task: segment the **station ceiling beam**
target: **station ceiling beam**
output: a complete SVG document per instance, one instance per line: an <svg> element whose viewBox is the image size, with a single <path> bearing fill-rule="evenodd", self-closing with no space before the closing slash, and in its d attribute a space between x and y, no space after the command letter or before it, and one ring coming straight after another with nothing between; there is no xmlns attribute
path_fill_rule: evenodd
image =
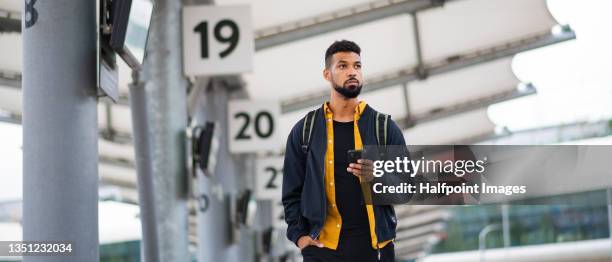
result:
<svg viewBox="0 0 612 262"><path fill-rule="evenodd" d="M514 88L488 96L470 100L446 107L433 109L423 113L401 118L396 121L399 127L405 128L451 116L486 107L497 103L535 94L537 93L536 88L531 84L525 84L522 89Z"/></svg>
<svg viewBox="0 0 612 262"><path fill-rule="evenodd" d="M451 56L445 59L424 64L422 71L429 77L462 69L468 67L511 56L521 52L559 43L570 40L575 39L575 34L571 29L567 29L557 34L553 34L550 30L534 35L498 45L488 48ZM371 92L402 84L419 79L419 72L418 67L414 67L371 78L364 83L363 93ZM313 107L319 105L329 99L329 92L326 87L325 90L302 95L287 99L281 102L281 109L282 113L287 113Z"/></svg>
<svg viewBox="0 0 612 262"><path fill-rule="evenodd" d="M378 1L359 5L334 11L324 14L263 29L255 31L255 49L260 50L322 34L354 26L397 15L411 13L430 8L442 6L446 2L452 0L397 0L393 1Z"/></svg>
<svg viewBox="0 0 612 262"><path fill-rule="evenodd" d="M21 82L22 78L21 73L2 70L0 70L0 86L4 86L21 89Z"/></svg>
<svg viewBox="0 0 612 262"><path fill-rule="evenodd" d="M602 120L594 122L579 122L563 124L536 128L512 132L506 129L499 134L493 134L487 137L481 137L478 139L472 139L468 141L457 141L463 143L504 144L551 144L567 142L612 136L612 119L607 120Z"/></svg>
<svg viewBox="0 0 612 262"><path fill-rule="evenodd" d="M0 33L22 32L21 31L21 14L18 12L3 10L0 9Z"/></svg>

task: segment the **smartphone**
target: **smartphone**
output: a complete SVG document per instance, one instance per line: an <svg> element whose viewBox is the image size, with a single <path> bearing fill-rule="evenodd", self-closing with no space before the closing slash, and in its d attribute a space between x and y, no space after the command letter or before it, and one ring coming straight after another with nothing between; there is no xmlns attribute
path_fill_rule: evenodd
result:
<svg viewBox="0 0 612 262"><path fill-rule="evenodd" d="M351 163L357 163L357 160L362 158L362 150L348 150L347 152L349 165Z"/></svg>

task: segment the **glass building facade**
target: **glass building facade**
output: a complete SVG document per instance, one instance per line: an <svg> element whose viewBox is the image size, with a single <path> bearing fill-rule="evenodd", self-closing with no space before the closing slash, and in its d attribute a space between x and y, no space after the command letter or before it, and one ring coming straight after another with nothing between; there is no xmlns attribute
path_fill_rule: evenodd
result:
<svg viewBox="0 0 612 262"><path fill-rule="evenodd" d="M514 202L509 204L510 240L510 246L521 246L598 239L609 237L606 191L593 191L568 195L563 195L544 198L533 202L548 202L557 204L538 205L525 202ZM464 206L452 207L452 216L446 224L446 229L441 241L432 248L431 253L441 253L476 250L479 246L479 233L486 226L492 224L502 224L502 216L501 205L483 205L481 206ZM486 249L504 247L502 229L490 232L486 239Z"/></svg>

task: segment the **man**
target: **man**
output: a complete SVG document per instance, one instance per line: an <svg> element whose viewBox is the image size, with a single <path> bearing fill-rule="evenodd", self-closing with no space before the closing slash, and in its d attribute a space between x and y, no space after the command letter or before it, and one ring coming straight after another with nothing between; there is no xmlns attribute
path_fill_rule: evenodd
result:
<svg viewBox="0 0 612 262"><path fill-rule="evenodd" d="M312 261L394 261L393 240L395 236L396 220L393 206L365 205L359 179L365 179L366 171L371 169L371 165L361 158L355 163L349 163L347 151L351 149L362 149L363 145L374 145L378 144L376 128L378 113L364 102L357 99L362 87L363 80L359 46L353 42L344 40L335 42L326 50L323 77L331 85L331 99L314 112L311 126L305 127L305 119L300 120L293 128L288 138L285 154L282 196L286 221L288 225L287 237L300 248L305 262ZM401 131L392 120L387 122L387 145L406 145ZM304 136L307 132L311 136L306 146Z"/></svg>

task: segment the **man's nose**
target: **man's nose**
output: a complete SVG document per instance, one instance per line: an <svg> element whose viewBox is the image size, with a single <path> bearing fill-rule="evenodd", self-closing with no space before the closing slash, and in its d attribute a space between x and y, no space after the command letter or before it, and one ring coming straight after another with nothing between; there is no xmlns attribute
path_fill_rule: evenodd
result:
<svg viewBox="0 0 612 262"><path fill-rule="evenodd" d="M350 69L348 73L348 76L351 77L356 77L357 75L357 71L354 69Z"/></svg>

